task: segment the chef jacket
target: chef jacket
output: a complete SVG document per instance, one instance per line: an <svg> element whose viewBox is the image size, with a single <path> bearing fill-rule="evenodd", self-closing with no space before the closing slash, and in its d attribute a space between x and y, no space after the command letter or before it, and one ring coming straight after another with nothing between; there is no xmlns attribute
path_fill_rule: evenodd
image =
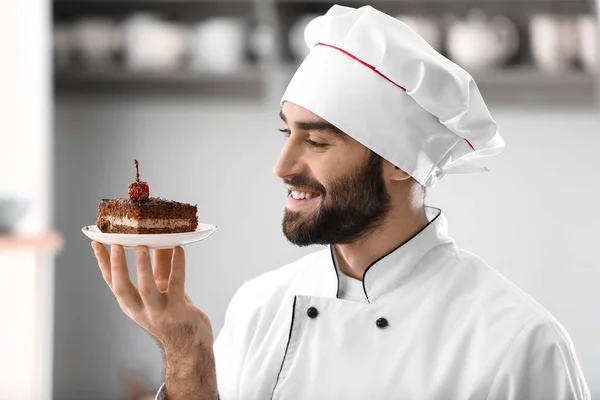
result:
<svg viewBox="0 0 600 400"><path fill-rule="evenodd" d="M308 255L297 261L246 282L235 293L226 312L224 325L214 344L214 348L219 396L221 400L321 400L343 399L348 400L463 400L544 400L591 399L569 335L554 317L530 297L472 253L458 248L448 235L446 220L440 209L426 207L429 224L409 240L371 264L360 281L343 275L336 265L332 246ZM164 398L164 384L156 399Z"/></svg>

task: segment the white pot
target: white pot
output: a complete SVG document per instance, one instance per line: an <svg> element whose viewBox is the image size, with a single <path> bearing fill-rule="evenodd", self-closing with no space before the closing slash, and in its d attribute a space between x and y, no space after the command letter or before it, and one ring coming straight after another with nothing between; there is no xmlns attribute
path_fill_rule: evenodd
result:
<svg viewBox="0 0 600 400"><path fill-rule="evenodd" d="M489 18L482 12L474 9L465 20L458 20L451 23L448 30L448 50L450 58L467 69L487 69L501 66L516 54L519 44L518 32L514 23L504 16L496 16Z"/></svg>
<svg viewBox="0 0 600 400"><path fill-rule="evenodd" d="M137 70L170 70L177 69L181 64L188 47L188 31L183 25L172 22L164 21L155 16L146 14L138 14L128 19L123 25L123 34L125 46L125 63L129 68Z"/></svg>
<svg viewBox="0 0 600 400"><path fill-rule="evenodd" d="M115 21L105 18L101 18L90 17L78 20L74 25L72 30L74 50L79 54L80 58L86 65L96 67L105 65L111 63L114 54L121 44L121 36Z"/></svg>
<svg viewBox="0 0 600 400"><path fill-rule="evenodd" d="M585 69L589 71L596 71L598 68L598 44L597 20L594 15L582 15L576 19L579 41L579 47L578 49L579 57Z"/></svg>
<svg viewBox="0 0 600 400"><path fill-rule="evenodd" d="M540 69L552 72L559 72L571 68L577 56L578 42L575 20L570 16L562 15L539 14L532 17L530 24L531 49L533 58Z"/></svg>
<svg viewBox="0 0 600 400"><path fill-rule="evenodd" d="M225 74L231 73L243 67L245 61L246 29L246 25L244 21L236 18L214 17L201 22L192 28L190 32L190 44L191 66L194 70L207 71Z"/></svg>

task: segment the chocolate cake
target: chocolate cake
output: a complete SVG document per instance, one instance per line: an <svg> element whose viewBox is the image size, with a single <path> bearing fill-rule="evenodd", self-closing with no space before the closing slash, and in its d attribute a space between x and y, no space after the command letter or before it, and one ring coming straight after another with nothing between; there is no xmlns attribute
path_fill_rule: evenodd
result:
<svg viewBox="0 0 600 400"><path fill-rule="evenodd" d="M194 232L198 227L197 206L153 197L143 200L134 201L123 197L118 197L113 199L102 199L98 207L99 213L97 225L101 232L108 233L145 234Z"/></svg>
<svg viewBox="0 0 600 400"><path fill-rule="evenodd" d="M100 231L104 233L147 234L179 233L196 231L198 225L197 206L156 197L149 197L149 188L147 183L139 180L139 163L135 160L137 173L135 182L129 185L129 198L119 197L111 199L102 199L98 206L99 215L97 225Z"/></svg>

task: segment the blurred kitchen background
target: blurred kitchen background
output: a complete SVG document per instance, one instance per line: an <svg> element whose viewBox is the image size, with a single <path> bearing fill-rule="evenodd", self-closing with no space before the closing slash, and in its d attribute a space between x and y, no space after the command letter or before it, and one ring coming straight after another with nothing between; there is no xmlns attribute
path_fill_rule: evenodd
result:
<svg viewBox="0 0 600 400"><path fill-rule="evenodd" d="M0 81L0 171L0 303L4 312L0 329L0 399L27 400L149 399L161 383L163 366L157 344L124 315L101 276L88 240L79 229L95 222L99 199L127 195L127 185L135 179L134 158L139 160L141 177L149 182L152 195L198 204L200 221L218 225L218 231L207 240L187 247L187 290L194 303L210 315L216 335L220 330L231 295L245 281L318 249L298 249L287 243L280 228L286 193L283 184L271 172L285 138L279 133L278 102L291 75L307 51L303 42L303 29L312 16L324 13L334 2L317 0L32 0L0 2L0 47L2 54ZM428 193L427 203L445 210L456 245L473 251L540 302L564 325L570 334L593 397L600 396L600 262L597 256L600 194L600 108L597 0L377 0L370 4L408 23L444 55L465 67L475 77L507 143L506 151L488 162L492 173L448 177ZM337 3L357 7L367 3L347 1Z"/></svg>

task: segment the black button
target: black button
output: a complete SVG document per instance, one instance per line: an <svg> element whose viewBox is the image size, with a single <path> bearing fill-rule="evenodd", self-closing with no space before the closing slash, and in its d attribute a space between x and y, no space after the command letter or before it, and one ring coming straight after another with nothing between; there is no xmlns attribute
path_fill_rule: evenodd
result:
<svg viewBox="0 0 600 400"><path fill-rule="evenodd" d="M309 318L316 318L319 313L317 309L314 307L309 307L307 311L307 316L308 314Z"/></svg>
<svg viewBox="0 0 600 400"><path fill-rule="evenodd" d="M388 326L389 324L386 318L379 318L376 322L377 327L382 328L384 328Z"/></svg>

